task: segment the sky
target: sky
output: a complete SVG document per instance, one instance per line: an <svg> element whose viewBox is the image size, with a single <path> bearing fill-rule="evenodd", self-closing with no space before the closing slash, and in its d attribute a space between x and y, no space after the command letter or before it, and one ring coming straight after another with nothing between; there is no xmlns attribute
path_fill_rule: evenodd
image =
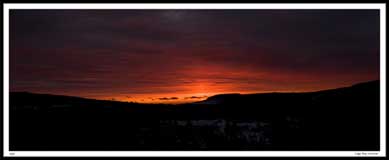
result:
<svg viewBox="0 0 389 160"><path fill-rule="evenodd" d="M202 100L213 95L227 93L304 92L342 87L361 82L379 79L379 10L183 10L174 10L10 10L10 91L22 91L77 96L98 99L105 99L144 103L182 103Z"/></svg>

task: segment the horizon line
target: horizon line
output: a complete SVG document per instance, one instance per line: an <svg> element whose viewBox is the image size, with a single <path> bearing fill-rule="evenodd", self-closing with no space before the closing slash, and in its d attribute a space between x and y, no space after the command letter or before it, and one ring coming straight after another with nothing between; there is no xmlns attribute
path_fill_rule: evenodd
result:
<svg viewBox="0 0 389 160"><path fill-rule="evenodd" d="M179 103L181 102L173 102L179 99L184 100L184 98L174 97L177 99L166 100L166 102L165 103L159 102L152 103L131 101L124 101L118 100L114 98L110 99L102 99L79 96L78 96L63 94L56 94L40 92L22 91L9 91L9 93L19 93L38 94L42 95L61 96L84 99L93 100L103 101L118 102L126 103L147 104L173 104L171 105L180 104L189 104L199 102L206 100L211 97L222 95L234 95L232 94L241 95L245 95L266 94L296 94L313 93L333 90L347 88L367 83L372 83L378 81L379 83L380 79L374 79L376 80L372 80L355 83L351 85L344 86L335 88L330 88L321 90L309 91L295 91L297 92L289 91L285 92L281 91L268 91L260 92L246 93L232 92L228 92L210 95L211 96L203 96L207 99L199 100L200 101L185 102Z"/></svg>

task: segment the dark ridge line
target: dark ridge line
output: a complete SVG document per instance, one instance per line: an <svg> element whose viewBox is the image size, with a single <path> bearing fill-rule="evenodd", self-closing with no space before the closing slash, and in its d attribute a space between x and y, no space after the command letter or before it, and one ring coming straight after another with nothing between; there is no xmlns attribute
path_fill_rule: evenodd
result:
<svg viewBox="0 0 389 160"><path fill-rule="evenodd" d="M25 94L36 95L49 96L53 96L67 98L71 98L81 100L105 102L131 104L139 104L144 105L142 104L149 105L177 105L194 104L216 98L220 97L229 96L244 96L261 95L282 94L313 94L325 92L329 92L337 90L351 88L365 85L373 83L378 83L379 85L380 80L372 80L370 81L362 82L347 86L343 87L328 89L316 91L306 92L276 92L256 93L247 94L235 93L226 93L210 96L206 99L201 101L186 103L173 104L159 103L146 103L132 102L128 102L112 100L104 100L89 98L65 95L52 94L44 93L36 93L27 91L23 91L9 92L10 96L12 94Z"/></svg>

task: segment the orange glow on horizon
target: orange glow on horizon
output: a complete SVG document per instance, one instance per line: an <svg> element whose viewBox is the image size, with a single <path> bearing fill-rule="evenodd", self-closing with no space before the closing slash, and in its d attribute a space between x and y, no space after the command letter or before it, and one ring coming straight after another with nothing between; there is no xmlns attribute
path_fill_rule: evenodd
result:
<svg viewBox="0 0 389 160"><path fill-rule="evenodd" d="M184 93L183 94L177 93L155 94L141 94L129 96L125 96L119 94L115 96L105 97L95 97L96 99L109 100L128 102L140 103L149 104L179 104L196 102L205 100L209 97L220 94L229 94L234 93L245 94L268 93L272 93L276 92L281 93L290 93L312 92L330 89L338 88L340 87L319 86L315 88L290 89L278 90L261 90L263 91L255 90L237 90L233 91L223 90L219 89L219 91L214 91L215 87L210 85L206 83L203 83L192 86L192 92ZM343 85L342 87L346 87L349 85Z"/></svg>
<svg viewBox="0 0 389 160"><path fill-rule="evenodd" d="M301 76L294 73L293 77L298 77L298 83L292 83L287 80L291 75L285 74L281 75L271 74L264 72L255 73L257 72L242 71L230 69L230 71L217 68L210 68L207 70L211 72L205 72L205 68L196 68L199 70L191 70L193 78L197 76L196 74L211 74L208 76L221 77L225 79L209 79L205 78L199 79L191 79L190 83L180 83L178 80L166 86L161 85L149 86L145 86L136 90L133 88L127 88L124 86L115 86L107 90L99 91L78 91L62 92L38 90L33 92L51 94L75 96L94 99L105 100L110 100L126 102L144 103L149 104L177 104L197 102L205 100L209 97L220 94L238 93L241 94L267 93L272 92L310 92L345 87L361 82L371 80L369 77L359 77L361 80L356 81L354 77L341 81L336 82L329 80L324 80L319 83L310 76ZM277 80L279 83L273 83L270 81L260 82L262 81L249 81L254 80L259 77L265 77ZM143 93L139 91L148 91ZM237 80L234 79L235 75Z"/></svg>

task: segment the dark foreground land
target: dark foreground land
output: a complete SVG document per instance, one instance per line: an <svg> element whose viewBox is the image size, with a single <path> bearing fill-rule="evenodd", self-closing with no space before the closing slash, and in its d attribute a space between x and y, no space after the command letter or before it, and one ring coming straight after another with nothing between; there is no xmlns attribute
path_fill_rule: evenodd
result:
<svg viewBox="0 0 389 160"><path fill-rule="evenodd" d="M213 96L202 102L178 105L153 105L95 100L74 97L27 93L23 92L10 93L10 150L173 150L285 150L289 151L300 150L379 150L379 81L373 81L344 88L308 93L273 93L244 95L234 94Z"/></svg>

